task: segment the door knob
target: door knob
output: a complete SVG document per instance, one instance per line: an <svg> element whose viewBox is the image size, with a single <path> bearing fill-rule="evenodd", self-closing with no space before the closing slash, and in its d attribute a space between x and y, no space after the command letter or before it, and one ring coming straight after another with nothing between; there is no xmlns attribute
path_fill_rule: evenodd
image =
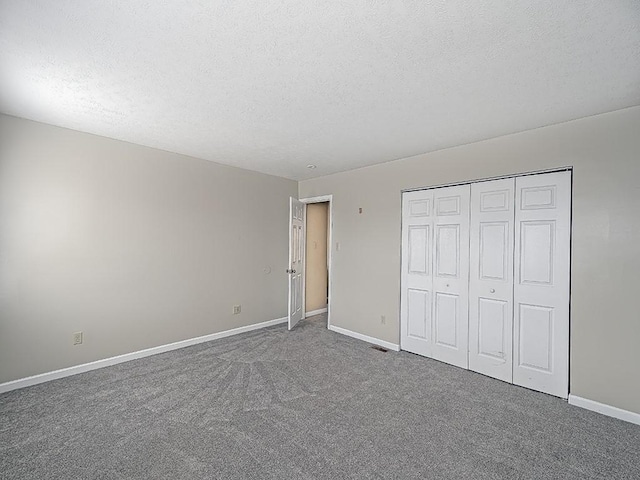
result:
<svg viewBox="0 0 640 480"><path fill-rule="evenodd" d="M297 273L296 272L296 270L292 269L288 269L287 268L286 273L293 274Z"/></svg>
<svg viewBox="0 0 640 480"><path fill-rule="evenodd" d="M495 289L491 288L490 291L490 293L495 293Z"/></svg>

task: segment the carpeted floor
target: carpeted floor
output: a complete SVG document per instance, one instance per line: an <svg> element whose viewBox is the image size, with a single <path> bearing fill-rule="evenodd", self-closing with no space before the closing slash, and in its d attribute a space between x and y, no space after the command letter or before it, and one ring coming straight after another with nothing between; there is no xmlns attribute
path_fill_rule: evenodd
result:
<svg viewBox="0 0 640 480"><path fill-rule="evenodd" d="M407 353L379 352L366 343L327 331L324 315L303 321L292 333L278 326L142 359L0 395L0 479L289 479L344 478L513 479L640 479L640 427L568 405L561 400Z"/></svg>

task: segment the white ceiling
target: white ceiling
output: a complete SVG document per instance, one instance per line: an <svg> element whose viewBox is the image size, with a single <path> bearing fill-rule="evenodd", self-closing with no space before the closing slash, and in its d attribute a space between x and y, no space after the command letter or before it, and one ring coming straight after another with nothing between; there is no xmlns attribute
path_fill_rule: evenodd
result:
<svg viewBox="0 0 640 480"><path fill-rule="evenodd" d="M294 179L309 178L640 104L640 4L639 0L397 1L248 0L244 1L55 0L0 0L0 110L9 114Z"/></svg>

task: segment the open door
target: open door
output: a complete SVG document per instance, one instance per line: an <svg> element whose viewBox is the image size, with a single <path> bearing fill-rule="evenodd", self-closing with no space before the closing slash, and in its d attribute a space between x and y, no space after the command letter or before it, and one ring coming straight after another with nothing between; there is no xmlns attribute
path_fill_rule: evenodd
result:
<svg viewBox="0 0 640 480"><path fill-rule="evenodd" d="M289 238L289 267L287 270L289 277L288 327L290 331L303 317L303 292L305 233L304 226L305 204L290 196Z"/></svg>

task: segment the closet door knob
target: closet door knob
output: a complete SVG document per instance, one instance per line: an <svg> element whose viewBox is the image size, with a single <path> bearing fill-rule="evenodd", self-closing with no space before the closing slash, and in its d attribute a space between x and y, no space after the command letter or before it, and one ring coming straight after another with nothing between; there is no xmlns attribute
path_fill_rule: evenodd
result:
<svg viewBox="0 0 640 480"><path fill-rule="evenodd" d="M490 289L490 293L495 293L495 289L491 288L493 289Z"/></svg>

